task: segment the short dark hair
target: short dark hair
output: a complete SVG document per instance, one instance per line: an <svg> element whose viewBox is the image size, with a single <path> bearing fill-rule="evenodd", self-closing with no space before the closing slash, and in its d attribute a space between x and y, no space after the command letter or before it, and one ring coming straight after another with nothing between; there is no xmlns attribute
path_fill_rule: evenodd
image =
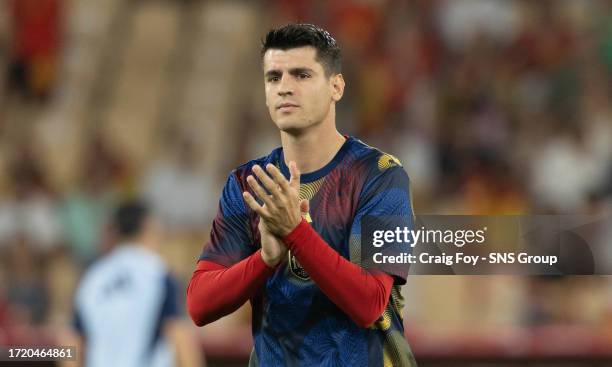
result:
<svg viewBox="0 0 612 367"><path fill-rule="evenodd" d="M312 24L289 24L281 27L270 30L262 41L261 58L270 49L276 49L285 50L308 46L315 48L316 52L316 60L322 64L325 71L328 76L333 73L337 74L341 72L341 51L336 41L329 32Z"/></svg>
<svg viewBox="0 0 612 367"><path fill-rule="evenodd" d="M114 227L120 237L127 238L133 237L137 235L141 232L145 221L149 214L149 208L145 203L137 199L132 200L121 203L116 210L114 218Z"/></svg>

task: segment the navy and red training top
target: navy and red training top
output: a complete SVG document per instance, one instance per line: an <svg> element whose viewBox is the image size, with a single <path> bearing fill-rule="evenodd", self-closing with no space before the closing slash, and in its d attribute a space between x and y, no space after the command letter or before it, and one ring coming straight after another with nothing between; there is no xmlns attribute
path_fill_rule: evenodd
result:
<svg viewBox="0 0 612 367"><path fill-rule="evenodd" d="M326 166L314 172L301 175L300 196L309 200L310 214L283 240L289 250L288 259L275 268L267 267L260 256L259 217L243 202L242 191L252 191L246 180L255 164L265 167L268 163L276 165L286 177L291 176L284 160L282 148L277 148L268 156L248 162L231 173L224 187L217 216L214 220L209 243L205 246L188 288L188 309L196 324L203 325L232 312L249 300L253 308L252 328L254 345L250 366L339 366L417 366L403 334L401 285L405 283L408 267L396 266L379 271L366 270L361 267L361 222L367 216L376 218L377 230L394 230L399 225L412 228L413 218L408 177L397 159L365 144L350 136L335 156ZM399 244L385 251L386 255L411 252L409 244Z"/></svg>

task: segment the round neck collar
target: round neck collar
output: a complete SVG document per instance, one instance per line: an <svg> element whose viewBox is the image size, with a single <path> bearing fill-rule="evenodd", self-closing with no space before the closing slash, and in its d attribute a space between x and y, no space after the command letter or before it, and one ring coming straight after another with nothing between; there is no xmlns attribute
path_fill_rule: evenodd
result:
<svg viewBox="0 0 612 367"><path fill-rule="evenodd" d="M343 159L350 145L354 139L352 137L344 135L345 141L341 147L332 159L332 160L325 165L321 168L309 173L302 173L300 176L300 183L309 183L317 180L321 178L327 174L336 167L339 162ZM285 177L290 177L289 169L285 162L283 149L282 146L279 150L279 165L281 171Z"/></svg>

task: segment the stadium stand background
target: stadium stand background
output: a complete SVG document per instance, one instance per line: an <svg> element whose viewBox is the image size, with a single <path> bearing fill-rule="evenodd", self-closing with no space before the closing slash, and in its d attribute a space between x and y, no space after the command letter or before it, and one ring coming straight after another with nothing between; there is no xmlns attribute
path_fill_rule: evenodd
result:
<svg viewBox="0 0 612 367"><path fill-rule="evenodd" d="M415 210L421 214L527 214L608 213L612 204L612 1L596 1L372 0L320 1L2 0L0 4L0 187L0 345L53 344L70 324L73 291L83 269L112 243L106 224L110 212L119 199L140 194L148 198L169 229L163 255L186 285L207 235L224 179L231 168L253 157L264 155L279 143L277 133L265 109L259 59L259 37L270 27L293 21L314 22L330 29L343 48L347 93L338 108L339 129L398 156L411 178ZM573 366L606 366L612 354L612 283L608 277L576 277L545 279L503 276L414 276L405 288L407 335L422 366L474 365L496 361L507 365L568 362ZM211 365L242 365L250 350L249 308L245 306L239 312L197 331ZM612 230L603 227L601 237L610 241Z"/></svg>

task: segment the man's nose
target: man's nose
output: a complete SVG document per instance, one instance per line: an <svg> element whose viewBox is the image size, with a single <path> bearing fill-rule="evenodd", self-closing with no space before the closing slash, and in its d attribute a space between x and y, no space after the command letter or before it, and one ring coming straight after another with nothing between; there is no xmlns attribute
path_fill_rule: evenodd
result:
<svg viewBox="0 0 612 367"><path fill-rule="evenodd" d="M278 92L279 96L293 95L294 91L294 84L290 75L283 75L279 83L279 87Z"/></svg>

